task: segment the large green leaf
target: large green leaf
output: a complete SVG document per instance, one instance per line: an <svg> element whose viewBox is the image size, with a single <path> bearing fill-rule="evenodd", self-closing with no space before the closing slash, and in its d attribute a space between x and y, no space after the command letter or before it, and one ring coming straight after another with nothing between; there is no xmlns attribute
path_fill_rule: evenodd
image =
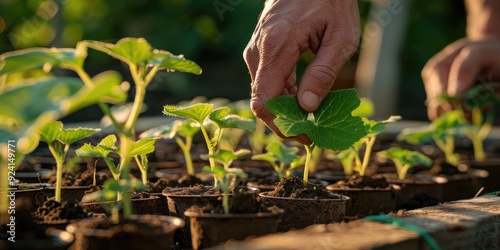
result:
<svg viewBox="0 0 500 250"><path fill-rule="evenodd" d="M17 71L35 68L59 66L65 68L78 68L82 67L86 56L86 52L69 48L31 48L27 49L19 50L3 53L5 54L0 55L0 75L1 75Z"/></svg>
<svg viewBox="0 0 500 250"><path fill-rule="evenodd" d="M308 114L302 111L299 106L295 97L291 96L280 96L266 101L265 105L269 111L276 115L275 124L285 136L296 136L300 134L305 134L313 141L316 146L333 150L344 150L350 147L361 138L368 134L361 118L350 115L359 105L360 101L356 91L352 89L345 90L333 91L328 94L322 103L314 113L314 120L308 120Z"/></svg>
<svg viewBox="0 0 500 250"><path fill-rule="evenodd" d="M386 150L377 152L377 155L386 158L390 159L394 161L398 161L404 166L412 167L418 165L430 166L432 164L432 160L430 158L419 152L405 149L397 147L393 147Z"/></svg>
<svg viewBox="0 0 500 250"><path fill-rule="evenodd" d="M200 103L185 107L181 107L173 105L168 105L164 106L164 110L163 112L165 115L174 116L191 119L196 121L200 123L203 123L206 118L211 114L213 110L213 105L211 104L203 103Z"/></svg>
<svg viewBox="0 0 500 250"><path fill-rule="evenodd" d="M110 134L101 140L101 141L98 145L94 147L90 143L86 143L78 149L77 148L76 152L77 156L86 157L107 158L110 153L112 152L116 152L117 150L116 146L115 146L117 139L115 135L114 134Z"/></svg>

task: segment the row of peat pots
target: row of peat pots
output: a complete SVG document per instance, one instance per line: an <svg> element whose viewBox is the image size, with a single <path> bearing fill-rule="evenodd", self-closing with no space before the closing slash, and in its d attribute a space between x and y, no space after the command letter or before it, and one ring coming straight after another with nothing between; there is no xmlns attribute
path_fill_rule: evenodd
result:
<svg viewBox="0 0 500 250"><path fill-rule="evenodd" d="M165 188L163 192L139 197L132 199L132 210L135 215L129 220L114 224L106 215L107 209L113 203L78 203L94 218L77 217L57 223L40 223L46 228L51 228L49 241L54 245L44 248L48 244L32 241L33 245L14 244L8 245L8 241L1 241L0 249L66 249L70 243L72 249L133 249L147 246L163 249L173 248L182 249L200 249L217 245L230 240L242 240L250 236L258 236L276 232L303 228L313 224L324 224L360 218L368 215L393 212L399 209L412 209L460 199L471 198L479 194L500 190L500 182L495 181L495 176L499 176L500 166L499 162L485 162L481 165L475 162L461 172L446 176L432 177L428 175L410 175L403 181L393 177L394 174L381 174L388 182L387 187L369 188L347 188L341 184L322 181L318 184L303 185L303 180L296 177L284 179L269 191L252 188L240 188L230 194L231 214L220 213L222 205L221 194L207 186L199 185L189 188ZM48 198L54 195L54 189L50 187L42 187L31 190L16 190L16 202L25 204L16 207L16 215L20 218L32 218L30 214ZM84 195L92 187L63 187L62 200L69 201L80 201ZM75 204L66 207L61 213L75 212ZM28 229L33 221L18 222ZM23 210L28 213L27 217L22 216ZM45 202L44 207L54 204ZM19 233L24 229L17 228ZM63 229L58 231L52 228Z"/></svg>

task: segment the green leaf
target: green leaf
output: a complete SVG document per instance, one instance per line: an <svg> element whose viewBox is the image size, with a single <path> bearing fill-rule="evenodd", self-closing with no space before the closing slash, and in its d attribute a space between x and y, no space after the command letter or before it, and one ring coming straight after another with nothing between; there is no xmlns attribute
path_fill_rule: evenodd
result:
<svg viewBox="0 0 500 250"><path fill-rule="evenodd" d="M129 37L121 39L115 44L108 43L97 41L81 41L84 45L96 50L103 52L124 62L130 65L146 65L149 59L151 59L153 55L151 45L143 38L131 38Z"/></svg>
<svg viewBox="0 0 500 250"><path fill-rule="evenodd" d="M132 146L130 152L129 152L132 157L139 155L145 155L150 153L154 151L156 139L150 138L143 138L145 139L141 139L136 142L132 143Z"/></svg>
<svg viewBox="0 0 500 250"><path fill-rule="evenodd" d="M375 122L377 121L369 120L365 120L365 125L369 125L369 129L367 129L370 136L378 135L379 134L385 131L386 127L385 125L388 124L396 122L400 120L401 120L401 116L390 116L389 118L383 121Z"/></svg>
<svg viewBox="0 0 500 250"><path fill-rule="evenodd" d="M230 108L223 106L225 107L220 107L213 110L211 114L209 116L210 119L213 120L217 121L221 120L225 117L231 113L231 112Z"/></svg>
<svg viewBox="0 0 500 250"><path fill-rule="evenodd" d="M254 155L250 158L253 160L264 161L271 163L273 163L277 161L276 157L274 155L268 154L257 154L259 155Z"/></svg>
<svg viewBox="0 0 500 250"><path fill-rule="evenodd" d="M40 131L40 140L47 143L47 144L51 144L52 143L58 139L62 131L63 126L62 122L58 121L57 121L46 124Z"/></svg>
<svg viewBox="0 0 500 250"><path fill-rule="evenodd" d="M211 120L217 124L219 128L234 128L243 129L249 131L254 132L256 128L255 120L246 118L233 114L230 114L220 119L211 118Z"/></svg>
<svg viewBox="0 0 500 250"><path fill-rule="evenodd" d="M86 138L91 135L95 133L100 131L100 129L89 128L85 128L79 127L80 128L62 129L62 130L58 138L62 143L66 145L70 145L76 142Z"/></svg>
<svg viewBox="0 0 500 250"><path fill-rule="evenodd" d="M69 113L79 110L83 108L97 103L101 101L114 104L121 103L125 101L127 97L127 92L121 85L121 77L119 73L115 71L106 71L95 76L93 79L95 86L91 87L87 87L83 88L70 99L64 101L60 105L65 107L64 112Z"/></svg>
<svg viewBox="0 0 500 250"><path fill-rule="evenodd" d="M213 104L199 103L190 106L184 107L180 107L172 105L168 105L164 106L164 110L163 112L165 115L174 116L191 119L196 121L200 123L203 123L206 118L211 114L213 109Z"/></svg>
<svg viewBox="0 0 500 250"><path fill-rule="evenodd" d="M76 150L76 153L78 156L85 157L108 158L109 153L113 152L117 152L117 148L116 148L115 144L117 140L116 136L114 134L110 134L101 140L101 142L96 146L95 147L88 143L85 143L83 146Z"/></svg>
<svg viewBox="0 0 500 250"><path fill-rule="evenodd" d="M215 154L210 156L211 157L225 165L228 165L233 161L241 157L250 153L250 151L246 149L241 149L235 152L231 150L224 149L220 149Z"/></svg>
<svg viewBox="0 0 500 250"><path fill-rule="evenodd" d="M360 117L351 116L353 110L359 106L360 101L354 88L345 90L333 91L328 94L322 103L314 113L314 121L307 120L308 114L302 111L299 106L295 97L289 96L280 96L266 101L265 105L269 111L276 115L275 124L285 136L296 136L300 134L305 134L313 141L316 146L333 150L343 150L348 148L368 133Z"/></svg>
<svg viewBox="0 0 500 250"><path fill-rule="evenodd" d="M168 51L160 50L154 50L152 57L148 61L149 65L159 66L159 68L164 69L171 71L177 71L190 73L198 75L202 74L202 70L199 65L192 61L185 59L183 55L174 55Z"/></svg>
<svg viewBox="0 0 500 250"><path fill-rule="evenodd" d="M372 101L369 98L363 97L361 98L360 99L360 104L352 113L353 116L368 117L372 116L374 112L374 105Z"/></svg>
<svg viewBox="0 0 500 250"><path fill-rule="evenodd" d="M386 150L377 152L377 155L386 158L390 159L394 161L399 161L402 165L406 166L411 167L418 165L430 166L432 164L432 160L428 157L421 153L416 151L413 151L397 147L393 147Z"/></svg>
<svg viewBox="0 0 500 250"><path fill-rule="evenodd" d="M183 121L178 121L177 126L175 126L175 131L177 131L177 133L184 137L192 137L200 131L200 125L190 120L185 120Z"/></svg>
<svg viewBox="0 0 500 250"><path fill-rule="evenodd" d="M283 144L279 142L274 142L266 146L266 151L276 158L277 161L282 162L288 164L292 162L301 156L298 155L299 149L295 147L288 147Z"/></svg>
<svg viewBox="0 0 500 250"><path fill-rule="evenodd" d="M156 127L155 127L145 131L139 135L139 138L157 138L172 139L175 135L175 127L178 122L182 123L183 122L179 120L175 120L169 123Z"/></svg>
<svg viewBox="0 0 500 250"><path fill-rule="evenodd" d="M78 50L67 48L30 48L3 53L0 57L0 75L28 69L59 66L65 68L82 68L86 56L87 56L85 51Z"/></svg>

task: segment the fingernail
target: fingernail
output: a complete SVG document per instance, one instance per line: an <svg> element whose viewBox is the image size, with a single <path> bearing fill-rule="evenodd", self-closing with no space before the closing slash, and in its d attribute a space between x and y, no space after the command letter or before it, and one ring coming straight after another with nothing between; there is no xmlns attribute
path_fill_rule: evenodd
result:
<svg viewBox="0 0 500 250"><path fill-rule="evenodd" d="M320 101L320 97L314 93L310 91L307 91L303 93L301 100L302 106L309 111L315 110L318 106Z"/></svg>

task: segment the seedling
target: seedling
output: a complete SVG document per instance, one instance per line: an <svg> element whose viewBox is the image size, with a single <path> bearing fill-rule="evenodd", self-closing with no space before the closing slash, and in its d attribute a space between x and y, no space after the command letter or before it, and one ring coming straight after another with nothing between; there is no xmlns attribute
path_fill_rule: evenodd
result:
<svg viewBox="0 0 500 250"><path fill-rule="evenodd" d="M70 83L80 88L82 81L85 86L84 92L67 101L62 98L58 99L63 111L59 113L47 112L38 112L42 116L35 119L43 119L48 122L55 120L62 116L83 107L97 103L101 109L110 119L117 131L120 143L119 152L120 160L118 168L125 187L133 187L127 184L130 170L130 163L133 157L142 169L147 163L147 158L141 156L142 146L135 141L135 125L142 109L147 87L151 82L158 71L162 70L188 72L195 74L201 74L201 68L195 63L166 51L154 49L144 38L123 38L115 44L93 41L83 41L78 43L75 49L29 49L3 55L0 67L0 75L19 70L44 67L48 71L54 66L75 71L80 79L55 78L56 80L65 79L63 89L54 89L56 94L67 96L76 93L75 89L69 89ZM120 75L114 72L105 72L91 78L83 67L88 47L105 53L125 63L128 67L134 84L135 96L129 116L123 124L116 120L106 102L121 103L126 97L126 85L121 85ZM12 97L17 98L5 103L2 108L7 107L13 103L19 103L21 96L25 99L32 97L32 93L37 93L37 96L44 96L44 93L33 91ZM127 219L131 217L131 206L126 197L123 204L124 209L123 216ZM20 111L9 111L8 116L18 120L23 117L23 114L13 114ZM122 196L121 190L116 197L120 200ZM47 104L56 111L53 103ZM36 113L40 110L36 105ZM51 97L54 93L48 93ZM10 120L8 126L12 126Z"/></svg>
<svg viewBox="0 0 500 250"><path fill-rule="evenodd" d="M280 180L283 178L289 177L292 171L298 167L303 165L305 157L302 157L297 154L299 149L295 147L286 147L283 143L277 142L273 142L273 143L266 145L266 153L252 156L252 160L256 160L269 162L277 173Z"/></svg>
<svg viewBox="0 0 500 250"><path fill-rule="evenodd" d="M442 100L451 102L454 106L455 110L461 110L464 112L470 112L471 116L471 121L464 120L471 126L464 126L462 133L472 142L474 153L474 158L477 160L485 160L484 141L491 130L493 123L495 114L494 105L500 101L497 96L495 90L500 85L497 83L489 83L475 86L462 96L449 96L444 94L439 98ZM486 111L486 115L482 114Z"/></svg>
<svg viewBox="0 0 500 250"><path fill-rule="evenodd" d="M142 138L154 138L175 139L177 144L183 152L185 162L188 175L194 176L195 172L193 164L191 152L192 146L193 138L200 130L199 125L193 121L188 119L183 120L175 120L168 124L153 128L142 133L139 137Z"/></svg>
<svg viewBox="0 0 500 250"><path fill-rule="evenodd" d="M99 129L82 128L68 129L63 129L63 123L58 121L47 124L43 127L40 132L40 140L47 143L50 151L54 158L56 162L56 178L55 201L61 202L61 196L62 180L63 168L66 161L66 158L70 148L70 145L80 140L84 139L93 134L101 130Z"/></svg>
<svg viewBox="0 0 500 250"><path fill-rule="evenodd" d="M237 128L251 131L255 130L255 123L253 120L244 118L234 114L230 114L231 110L227 107L221 107L213 110L213 104L203 103L198 103L190 106L184 107L170 105L164 106L164 113L165 115L181 117L195 121L199 125L206 143L209 156L214 155L224 129L229 128ZM207 129L208 124L205 124L207 120L211 121L217 128L214 133L210 136ZM212 169L215 167L215 163L214 158L210 157L209 162ZM214 177L214 184L216 187L218 179Z"/></svg>
<svg viewBox="0 0 500 250"><path fill-rule="evenodd" d="M450 111L433 120L430 125L414 128L407 128L402 130L398 136L398 139L406 141L412 144L419 145L430 142L434 142L439 149L444 153L447 162L452 165L458 166L460 161L460 155L455 153L455 144L454 137L460 134L460 129L464 128L466 124L461 110L453 110L455 111Z"/></svg>
<svg viewBox="0 0 500 250"><path fill-rule="evenodd" d="M389 149L377 152L377 156L381 157L383 159L389 159L393 161L397 170L398 176L401 180L405 179L407 173L410 168L419 165L429 166L432 164L432 160L428 157L421 153L416 151L413 151L397 147L394 147Z"/></svg>
<svg viewBox="0 0 500 250"><path fill-rule="evenodd" d="M333 150L343 150L347 149L362 138L368 134L361 118L350 114L360 105L360 100L355 89L347 89L346 90L332 91L327 95L322 103L315 112L309 114L301 110L295 96L279 96L268 100L265 104L266 108L276 116L274 123L285 136L297 136L300 134L306 134L312 141L312 145L304 145L306 152L306 156L304 170L304 185L307 185L308 181L309 164L312 152L315 147L327 148Z"/></svg>
<svg viewBox="0 0 500 250"><path fill-rule="evenodd" d="M229 214L229 194L235 187L237 183L238 178L243 179L247 179L247 174L243 170L236 168L230 168L231 163L235 160L241 157L250 153L250 151L245 149L239 150L235 152L231 150L220 149L216 154L209 156L213 159L223 165L223 167L217 165L213 167L207 166L203 167L203 171L208 173L212 173L217 180L217 185L215 185L215 189L223 190L223 208L225 214Z"/></svg>

